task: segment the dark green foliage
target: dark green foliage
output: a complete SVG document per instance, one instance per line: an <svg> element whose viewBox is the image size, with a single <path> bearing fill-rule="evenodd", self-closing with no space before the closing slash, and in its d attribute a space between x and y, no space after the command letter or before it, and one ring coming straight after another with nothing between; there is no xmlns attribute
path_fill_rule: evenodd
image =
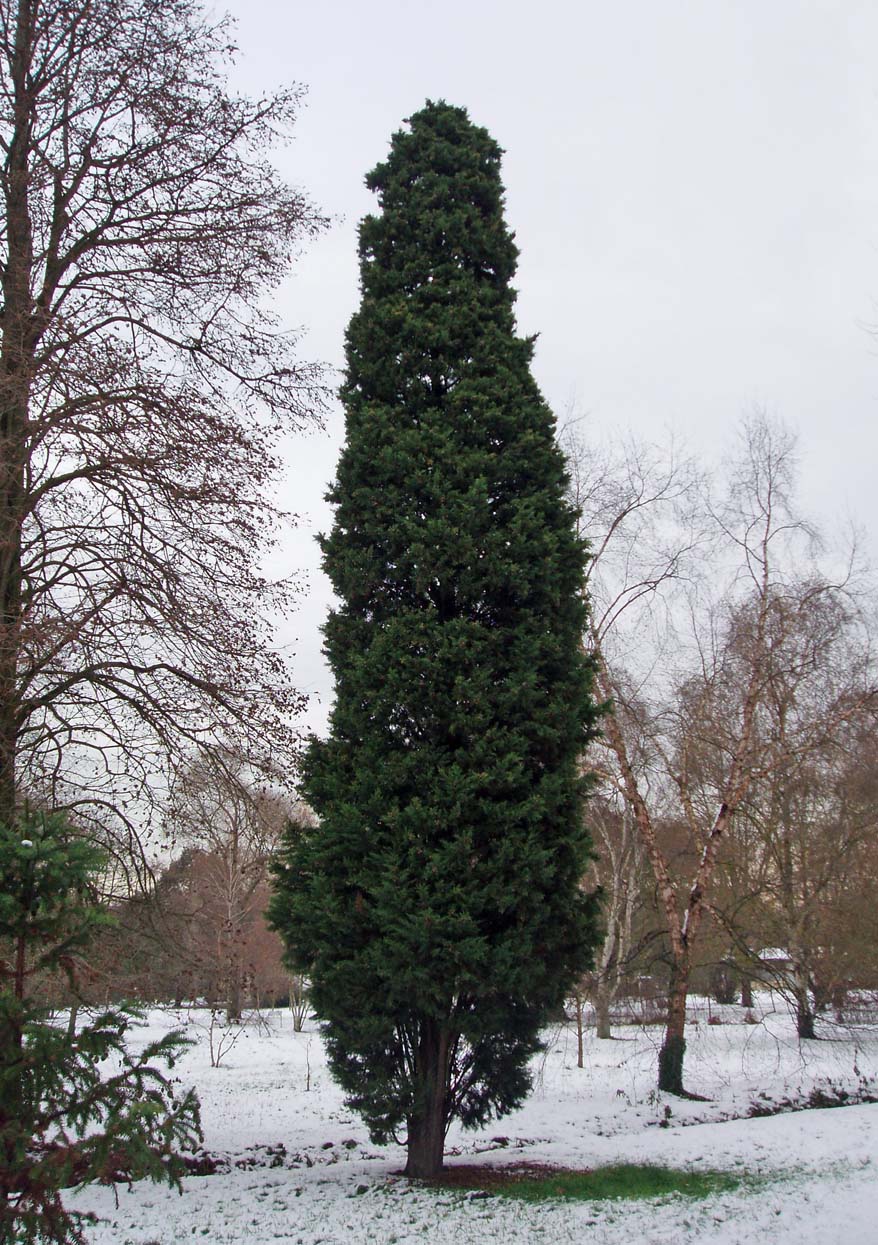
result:
<svg viewBox="0 0 878 1245"><path fill-rule="evenodd" d="M69 1243L83 1240L79 1218L63 1209L61 1189L94 1180L149 1178L177 1183L182 1169L175 1150L195 1143L200 1136L197 1101L191 1091L177 1096L173 1082L157 1065L170 1069L187 1044L180 1034L169 1033L134 1056L126 1050L126 1032L140 1013L125 1007L104 1012L72 1033L53 1024L27 992L34 976L60 969L75 980L75 954L107 919L91 899L93 876L102 863L100 853L72 834L57 817L36 817L14 827L0 827L0 1185L0 1241Z"/></svg>
<svg viewBox="0 0 878 1245"><path fill-rule="evenodd" d="M155 1065L171 1069L188 1042L175 1032L147 1045L136 1057L126 1051L126 1031L139 1013L131 1008L114 1009L97 1016L70 1038L65 1030L46 1022L34 1007L25 1003L17 1015L25 1033L20 1058L0 1061L0 1097L6 1103L17 1096L22 1108L14 1121L0 1110L0 1180L6 1200L0 1203L3 1229L16 1224L15 1241L78 1242L82 1239L78 1217L65 1211L59 1194L64 1187L96 1181L125 1181L147 1177L177 1185L184 1169L175 1151L195 1145L199 1138L197 1102L192 1091L176 1096L174 1082ZM0 996L3 1023L10 1019L10 996ZM108 1060L119 1071L103 1078Z"/></svg>
<svg viewBox="0 0 878 1245"><path fill-rule="evenodd" d="M428 1116L474 1125L516 1107L528 1090L527 1062L539 1045L537 1030L589 958L594 939L594 900L579 889L590 846L582 821L581 755L595 728L590 661L582 654L584 546L576 539L552 417L530 373L532 342L516 336L511 285L517 252L504 221L499 147L462 109L429 102L393 140L389 157L367 179L383 210L360 226L362 304L349 325L344 398L347 438L330 498L336 508L334 528L323 542L324 563L340 602L325 626L326 649L337 683L329 740L312 743L305 765L305 793L320 819L319 827L290 835L278 865L271 918L291 949L292 961L311 974L314 1010L324 1019L332 1069L379 1142L405 1124L411 1141Z"/></svg>
<svg viewBox="0 0 878 1245"><path fill-rule="evenodd" d="M71 955L85 946L100 927L110 924L110 918L92 900L94 876L104 864L104 857L89 841L70 834L60 816L33 816L10 828L0 823L0 944L9 945L18 972L3 972L4 984L12 980L15 993L24 994L24 978L41 972L72 967Z"/></svg>

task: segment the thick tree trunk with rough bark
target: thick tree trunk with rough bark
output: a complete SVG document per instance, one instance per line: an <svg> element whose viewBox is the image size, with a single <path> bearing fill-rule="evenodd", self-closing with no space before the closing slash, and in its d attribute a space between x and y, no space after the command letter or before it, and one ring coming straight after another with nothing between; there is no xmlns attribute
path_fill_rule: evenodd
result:
<svg viewBox="0 0 878 1245"><path fill-rule="evenodd" d="M0 348L0 822L11 824L17 807L16 761L20 725L18 711L18 671L22 639L22 525L26 514L25 467L28 455L28 412L33 355L38 336L32 287L34 248L29 199L30 161L34 119L29 58L32 17L29 6L18 5L14 51L10 66L13 91L12 120L2 182L6 235L6 259L2 276L2 344Z"/></svg>
<svg viewBox="0 0 878 1245"><path fill-rule="evenodd" d="M0 643L4 650L0 656L0 824L11 824L14 819L17 802L15 771L17 732L13 709L14 695L9 692L9 683L14 683L16 650L12 636L16 627L7 623L5 617L0 626L5 633Z"/></svg>
<svg viewBox="0 0 878 1245"><path fill-rule="evenodd" d="M21 489L21 470L14 451L16 429L20 422L18 416L5 401L8 385L4 383L0 395L0 533L0 823L11 824L16 810L16 761L18 726L16 693L21 626L21 541L19 496Z"/></svg>
<svg viewBox="0 0 878 1245"><path fill-rule="evenodd" d="M26 422L26 401L14 392L22 387L10 372L19 362L11 359L7 357L0 358L0 823L12 824L17 806L16 764L20 724L18 691L19 661L22 638L22 576L21 555L24 485L23 447Z"/></svg>
<svg viewBox="0 0 878 1245"><path fill-rule="evenodd" d="M433 1104L425 1113L409 1120L408 1155L405 1173L409 1177L417 1179L435 1179L440 1175L443 1167L445 1130L444 1113Z"/></svg>
<svg viewBox="0 0 878 1245"><path fill-rule="evenodd" d="M418 1108L408 1118L407 1162L405 1172L407 1176L418 1179L436 1179L442 1172L448 1108L447 1097L447 1082L450 1045L449 1035L436 1021L424 1021L417 1057L417 1070L420 1087Z"/></svg>

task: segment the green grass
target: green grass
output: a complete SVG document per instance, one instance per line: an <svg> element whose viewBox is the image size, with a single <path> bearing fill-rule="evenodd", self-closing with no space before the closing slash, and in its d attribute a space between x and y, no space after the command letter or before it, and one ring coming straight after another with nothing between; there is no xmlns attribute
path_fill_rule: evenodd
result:
<svg viewBox="0 0 878 1245"><path fill-rule="evenodd" d="M587 1171L554 1172L537 1175L523 1175L503 1183L488 1186L495 1195L533 1202L555 1199L590 1201L614 1199L651 1199L676 1194L696 1199L734 1190L742 1184L742 1177L723 1171L688 1171L653 1165L618 1164Z"/></svg>

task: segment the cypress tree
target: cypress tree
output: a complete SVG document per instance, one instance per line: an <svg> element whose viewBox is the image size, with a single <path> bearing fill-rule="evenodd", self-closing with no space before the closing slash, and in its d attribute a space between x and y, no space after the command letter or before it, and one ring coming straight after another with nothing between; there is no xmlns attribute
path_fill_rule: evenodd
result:
<svg viewBox="0 0 878 1245"><path fill-rule="evenodd" d="M539 1029L588 960L595 938L595 901L579 888L590 850L582 815L581 753L596 729L591 663L582 651L584 546L576 536L553 419L530 373L533 342L516 335L512 286L518 251L504 222L499 146L459 108L429 101L392 140L389 157L366 178L382 209L360 228L361 305L349 324L343 399L347 437L329 499L335 504L335 526L323 542L324 564L340 602L325 624L325 649L335 676L336 696L328 740L312 742L305 763L304 792L320 819L316 829L292 828L277 863L271 918L290 948L290 960L311 974L313 1006L322 1020L332 1070L379 1143L406 1131L409 1175L429 1178L441 1170L445 1134L452 1118L473 1127L517 1107L529 1089L528 1062L539 1046Z"/></svg>

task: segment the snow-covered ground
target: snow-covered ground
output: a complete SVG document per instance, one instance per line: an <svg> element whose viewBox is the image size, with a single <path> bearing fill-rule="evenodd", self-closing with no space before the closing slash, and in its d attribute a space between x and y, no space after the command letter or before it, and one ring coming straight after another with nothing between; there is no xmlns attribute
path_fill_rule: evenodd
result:
<svg viewBox="0 0 878 1245"><path fill-rule="evenodd" d="M755 1026L742 1024L740 1008L712 1008L727 1024L691 1023L687 1033L686 1079L690 1089L708 1097L710 1102L683 1101L654 1092L659 1028L619 1027L613 1041L599 1041L587 1030L584 1069L577 1068L574 1027L561 1025L547 1034L548 1050L535 1062L533 1095L520 1110L479 1133L450 1133L447 1162L503 1163L522 1159L583 1168L624 1161L727 1170L759 1177L737 1190L694 1202L678 1197L641 1202L531 1203L414 1186L398 1174L405 1161L402 1149L375 1147L327 1074L321 1040L313 1025L294 1034L289 1013L275 1012L244 1028L217 1068L210 1067L207 1014L153 1011L142 1037L182 1025L197 1042L177 1068L181 1081L198 1085L207 1151L225 1160L215 1175L186 1178L182 1195L145 1182L118 1191L92 1186L69 1198L72 1205L98 1213L102 1222L88 1233L95 1245L163 1245L180 1241L369 1245L588 1241L590 1245L699 1241L730 1245L770 1237L771 1245L876 1245L878 1241L878 1104L746 1118L749 1109L784 1102L804 1103L815 1089L827 1093L878 1090L878 1030L828 1030L823 1041L799 1044L784 1008L764 996L764 1020Z"/></svg>

